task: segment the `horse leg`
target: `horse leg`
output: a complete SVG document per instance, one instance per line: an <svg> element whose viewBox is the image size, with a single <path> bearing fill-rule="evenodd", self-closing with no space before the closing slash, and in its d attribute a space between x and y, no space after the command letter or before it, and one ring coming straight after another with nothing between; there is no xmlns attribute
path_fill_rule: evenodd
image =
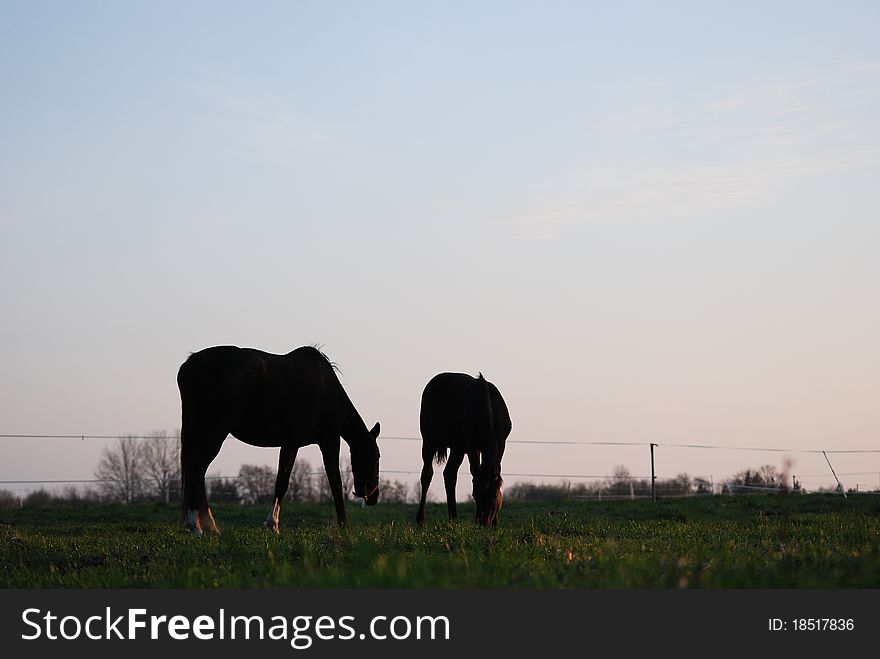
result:
<svg viewBox="0 0 880 659"><path fill-rule="evenodd" d="M324 465L336 509L338 523L342 527L346 526L346 516L345 505L342 488L342 481L339 466L339 456L340 442L339 437L335 437L333 441L329 441L319 445L322 455Z"/></svg>
<svg viewBox="0 0 880 659"><path fill-rule="evenodd" d="M420 479L421 485L421 494L419 507L417 512L416 521L419 526L423 525L425 520L425 509L427 492L433 477L433 463L435 452L435 448L428 442L424 442L422 449L423 466Z"/></svg>
<svg viewBox="0 0 880 659"><path fill-rule="evenodd" d="M472 451L467 453L470 471L472 476L472 491L476 506L475 519L479 521L481 506L481 502L476 495L480 492L480 477L481 473L480 468L480 453L477 451Z"/></svg>
<svg viewBox="0 0 880 659"><path fill-rule="evenodd" d="M298 446L283 445L280 452L278 472L275 485L275 496L273 506L266 521L267 527L277 535L279 534L279 519L281 502L289 486L290 475L295 461L298 450Z"/></svg>
<svg viewBox="0 0 880 659"><path fill-rule="evenodd" d="M205 481L205 474L210 464L218 454L227 433L208 434L184 429L181 442L181 462L183 480L184 508L186 512L186 526L197 535L201 535L204 530L219 533L207 500Z"/></svg>
<svg viewBox="0 0 880 659"><path fill-rule="evenodd" d="M452 520L457 517L456 500L456 491L457 474L464 458L464 452L457 450L452 450L448 458L443 473L448 505L449 519Z"/></svg>

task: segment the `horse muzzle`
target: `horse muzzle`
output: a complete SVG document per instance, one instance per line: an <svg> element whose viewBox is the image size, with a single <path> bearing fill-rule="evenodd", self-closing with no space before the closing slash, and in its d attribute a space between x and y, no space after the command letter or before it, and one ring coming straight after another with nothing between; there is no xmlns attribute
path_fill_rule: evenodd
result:
<svg viewBox="0 0 880 659"><path fill-rule="evenodd" d="M379 493L379 486L378 481L375 486L368 492L364 493L359 493L356 489L353 493L354 496L358 498L363 499L368 506L376 505L378 501Z"/></svg>
<svg viewBox="0 0 880 659"><path fill-rule="evenodd" d="M378 501L379 495L379 487L378 482L373 489L364 497L367 506L371 506L376 505Z"/></svg>

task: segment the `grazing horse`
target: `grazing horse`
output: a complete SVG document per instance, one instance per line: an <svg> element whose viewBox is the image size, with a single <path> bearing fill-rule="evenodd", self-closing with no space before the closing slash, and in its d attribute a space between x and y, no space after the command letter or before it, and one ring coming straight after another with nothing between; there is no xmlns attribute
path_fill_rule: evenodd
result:
<svg viewBox="0 0 880 659"><path fill-rule="evenodd" d="M209 531L218 531L208 504L204 479L206 471L229 433L250 446L281 447L273 506L266 521L268 528L278 533L280 506L289 484L290 475L299 448L315 442L320 447L335 506L339 525L345 526L346 517L339 464L340 436L349 444L355 496L364 499L367 505L375 505L379 495L379 424L368 430L340 383L333 366L326 356L315 347L301 347L285 355L272 354L254 349L231 346L216 346L191 354L179 369L177 380L182 402L181 461L183 505L187 527L200 535L207 523Z"/></svg>
<svg viewBox="0 0 880 659"><path fill-rule="evenodd" d="M435 376L426 386L422 396L420 418L422 445L421 497L416 520L419 525L424 524L426 496L433 474L433 462L441 463L446 459L446 466L443 472L450 520L457 516L455 493L457 473L465 455L468 459L473 481L473 497L476 503L476 520L478 524L497 526L499 511L502 504L501 463L507 438L512 427L508 409L498 389L479 374L478 378L459 373L442 373Z"/></svg>

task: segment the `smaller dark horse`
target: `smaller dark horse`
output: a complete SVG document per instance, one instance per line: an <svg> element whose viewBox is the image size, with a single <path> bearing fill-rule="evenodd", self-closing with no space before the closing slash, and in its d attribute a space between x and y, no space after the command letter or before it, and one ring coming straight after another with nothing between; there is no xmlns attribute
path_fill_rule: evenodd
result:
<svg viewBox="0 0 880 659"><path fill-rule="evenodd" d="M232 346L216 346L193 353L180 367L177 378L182 403L181 466L184 514L188 528L200 535L206 524L211 531L218 531L207 500L204 476L229 433L250 446L281 447L273 507L266 521L269 528L278 534L280 506L287 489L298 449L309 444L319 444L339 523L345 525L346 517L339 462L340 436L349 443L355 495L370 505L376 504L379 496L379 424L368 430L340 383L333 365L324 354L314 347L301 347L285 355L270 354L259 350Z"/></svg>
<svg viewBox="0 0 880 659"><path fill-rule="evenodd" d="M507 406L497 388L480 374L478 378L459 373L440 373L426 385L422 396L420 418L422 445L421 498L416 520L420 526L424 523L427 491L433 477L433 462L441 463L446 459L446 466L443 472L450 520L457 516L455 493L457 473L465 455L468 459L473 481L473 495L476 505L476 520L478 524L497 526L499 512L502 505L501 463L507 438L511 432L512 426Z"/></svg>

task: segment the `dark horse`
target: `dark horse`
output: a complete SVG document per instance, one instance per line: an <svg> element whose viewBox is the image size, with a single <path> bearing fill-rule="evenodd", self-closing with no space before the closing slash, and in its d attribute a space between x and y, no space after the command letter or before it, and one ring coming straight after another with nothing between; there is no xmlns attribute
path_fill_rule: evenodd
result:
<svg viewBox="0 0 880 659"><path fill-rule="evenodd" d="M433 474L433 462L447 462L443 472L450 520L457 516L455 494L457 472L466 454L473 480L473 495L476 505L476 520L479 524L496 526L502 502L501 463L507 438L512 428L508 409L498 389L480 374L478 378L459 373L442 373L435 376L426 386L422 395L420 421L423 467L421 473L421 498L416 520L419 525L424 524L426 496Z"/></svg>
<svg viewBox="0 0 880 659"><path fill-rule="evenodd" d="M333 366L324 354L314 347L301 347L285 355L276 355L254 349L231 346L216 346L191 354L179 369L177 380L182 402L181 461L183 504L187 527L199 534L207 522L210 531L218 531L207 500L204 476L207 468L217 455L228 433L251 446L281 447L273 507L267 519L267 526L277 533L281 502L288 488L290 475L299 448L314 443L319 445L334 501L339 525L345 525L346 519L339 462L340 436L349 443L355 495L374 506L379 496L379 424L368 430L340 383Z"/></svg>

